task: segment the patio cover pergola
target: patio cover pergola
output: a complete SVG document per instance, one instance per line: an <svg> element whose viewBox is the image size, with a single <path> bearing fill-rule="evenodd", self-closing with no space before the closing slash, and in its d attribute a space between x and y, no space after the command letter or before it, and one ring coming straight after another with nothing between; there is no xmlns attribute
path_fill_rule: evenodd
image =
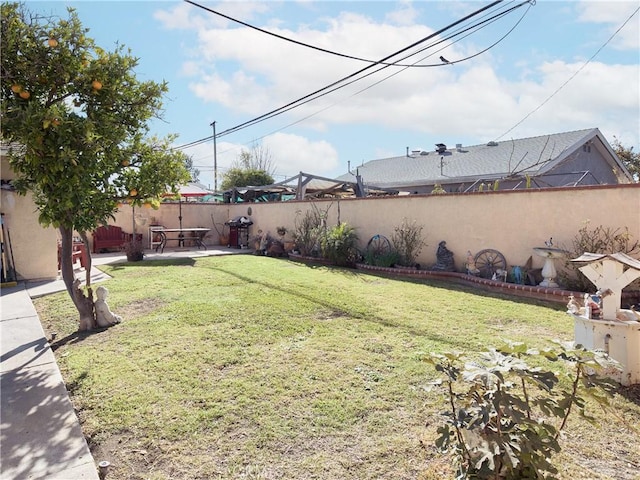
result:
<svg viewBox="0 0 640 480"><path fill-rule="evenodd" d="M382 188L363 184L357 176L354 182L333 179L301 172L297 175L271 185L239 187L224 191L224 203L261 202L299 200L318 198L345 198L373 196L398 195L398 190Z"/></svg>

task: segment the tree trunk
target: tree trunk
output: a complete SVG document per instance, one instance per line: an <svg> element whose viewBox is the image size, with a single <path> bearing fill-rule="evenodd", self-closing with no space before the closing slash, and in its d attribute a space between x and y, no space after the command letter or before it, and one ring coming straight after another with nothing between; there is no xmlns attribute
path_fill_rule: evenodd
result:
<svg viewBox="0 0 640 480"><path fill-rule="evenodd" d="M92 262L91 251L89 241L87 237L86 232L79 232L80 236L83 242L86 254L85 265L85 272L86 278L85 282L88 289L91 289L91 276Z"/></svg>
<svg viewBox="0 0 640 480"><path fill-rule="evenodd" d="M96 324L95 321L94 304L91 287L87 287L87 296L82 290L80 280L76 280L74 275L72 254L73 246L73 230L62 226L59 229L61 236L61 270L62 276L66 289L70 296L79 313L79 331L84 331L94 329ZM90 255L88 247L87 254L89 258L89 262L87 266L87 277L90 278ZM83 240L86 241L86 235L83 233Z"/></svg>

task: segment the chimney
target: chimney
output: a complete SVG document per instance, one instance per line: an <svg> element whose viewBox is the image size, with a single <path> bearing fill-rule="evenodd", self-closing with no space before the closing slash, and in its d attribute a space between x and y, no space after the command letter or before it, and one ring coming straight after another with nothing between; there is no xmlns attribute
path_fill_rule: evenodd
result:
<svg viewBox="0 0 640 480"><path fill-rule="evenodd" d="M457 143L456 146L456 150L459 152L463 151L462 150L462 145L461 143Z"/></svg>
<svg viewBox="0 0 640 480"><path fill-rule="evenodd" d="M440 143L439 143L435 145L436 147L436 151L440 154L442 154L446 152L447 148L446 144Z"/></svg>

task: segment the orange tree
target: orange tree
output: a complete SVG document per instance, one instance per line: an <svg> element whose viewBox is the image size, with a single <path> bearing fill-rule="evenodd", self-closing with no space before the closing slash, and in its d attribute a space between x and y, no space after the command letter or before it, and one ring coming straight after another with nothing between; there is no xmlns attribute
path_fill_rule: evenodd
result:
<svg viewBox="0 0 640 480"><path fill-rule="evenodd" d="M1 20L1 132L3 143L10 145L10 164L17 177L13 185L20 194L31 192L37 205L41 224L59 228L62 246L61 270L66 287L80 315L79 330L87 330L96 326L91 287L87 282L86 294L74 277L71 252L73 235L76 231L87 244L86 233L107 222L117 210L120 201L136 204L159 201L159 196L190 178L184 166L185 155L169 149L173 137L159 138L149 136L148 121L160 114L163 97L168 90L166 82L138 81L133 73L138 61L123 45L110 52L95 45L73 10L69 8L67 18L47 17L32 13L20 4L3 2Z"/></svg>

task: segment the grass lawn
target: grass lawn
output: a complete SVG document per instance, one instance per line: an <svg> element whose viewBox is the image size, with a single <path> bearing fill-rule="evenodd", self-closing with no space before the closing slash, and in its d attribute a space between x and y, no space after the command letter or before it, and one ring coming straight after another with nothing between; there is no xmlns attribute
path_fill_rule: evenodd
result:
<svg viewBox="0 0 640 480"><path fill-rule="evenodd" d="M112 464L109 479L430 479L453 478L448 458L440 455L433 445L445 401L440 391L426 388L437 375L421 358L421 353L453 350L480 351L505 339L525 341L531 346L544 347L550 339L572 340L574 326L561 307L497 296L450 284L387 278L352 270L310 266L285 260L241 255L178 261L115 265L104 268L114 278L107 282L110 309L124 317L124 322L107 330L86 335L77 335L77 314L65 292L35 300L46 333L57 333L54 351L96 461L109 460ZM565 479L640 479L640 403L628 388L614 398L612 412L589 408L599 421L597 428L575 416L562 439L563 452L554 458Z"/></svg>

